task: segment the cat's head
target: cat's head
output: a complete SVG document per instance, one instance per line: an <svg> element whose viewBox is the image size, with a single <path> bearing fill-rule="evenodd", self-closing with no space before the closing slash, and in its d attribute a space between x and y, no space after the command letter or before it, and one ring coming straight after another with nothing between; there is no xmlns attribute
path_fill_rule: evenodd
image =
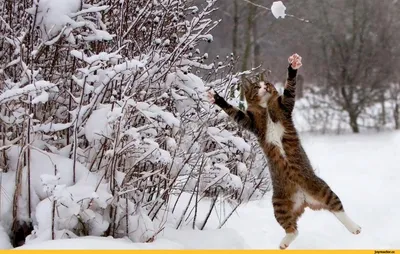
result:
<svg viewBox="0 0 400 254"><path fill-rule="evenodd" d="M268 100L278 95L278 91L277 90L273 84L265 80L264 78L260 79L253 80L245 78L245 80L243 83L244 94L248 105L258 105L264 107L266 107Z"/></svg>

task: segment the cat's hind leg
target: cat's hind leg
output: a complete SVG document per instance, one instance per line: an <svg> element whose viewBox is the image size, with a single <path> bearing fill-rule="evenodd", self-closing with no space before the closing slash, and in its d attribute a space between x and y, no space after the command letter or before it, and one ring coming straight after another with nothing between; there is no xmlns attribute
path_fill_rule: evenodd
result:
<svg viewBox="0 0 400 254"><path fill-rule="evenodd" d="M354 222L347 214L344 210L342 211L336 212L332 212L341 223L352 233L356 235L360 233L361 233L361 227Z"/></svg>
<svg viewBox="0 0 400 254"><path fill-rule="evenodd" d="M348 215L345 211L342 203L340 199L336 193L330 188L326 182L319 178L316 178L306 191L305 196L306 202L309 207L314 210L325 209L333 213L336 217L351 233L355 234L359 234L361 231L361 227L354 222Z"/></svg>
<svg viewBox="0 0 400 254"><path fill-rule="evenodd" d="M297 224L297 220L304 210L300 210L294 211L294 207L295 203L290 199L273 197L273 202L274 214L277 221L285 231L286 235L284 237L281 241L280 245L280 249L285 249L295 240L298 235Z"/></svg>

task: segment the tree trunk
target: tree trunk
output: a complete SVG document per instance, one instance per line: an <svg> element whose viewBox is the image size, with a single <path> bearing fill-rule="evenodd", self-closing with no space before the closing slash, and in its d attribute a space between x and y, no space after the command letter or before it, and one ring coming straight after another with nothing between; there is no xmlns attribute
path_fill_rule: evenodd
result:
<svg viewBox="0 0 400 254"><path fill-rule="evenodd" d="M395 129L398 130L400 129L400 107L399 103L396 103L395 108L393 114L394 119L395 123Z"/></svg>
<svg viewBox="0 0 400 254"><path fill-rule="evenodd" d="M358 133L360 132L358 122L357 124L358 115L354 114L350 112L349 111L350 124L351 130L352 128L353 133Z"/></svg>
<svg viewBox="0 0 400 254"><path fill-rule="evenodd" d="M235 58L236 56L237 58L238 48L238 35L239 17L238 4L238 0L234 0L233 3L233 22L232 41L232 52ZM232 86L230 92L230 98L234 98L235 96L235 92L236 88L238 90L241 88L237 86Z"/></svg>
<svg viewBox="0 0 400 254"><path fill-rule="evenodd" d="M385 98L384 93L381 93L380 100L382 109L381 116L381 123L383 127L386 123L386 113L385 102Z"/></svg>
<svg viewBox="0 0 400 254"><path fill-rule="evenodd" d="M248 13L246 30L245 39L245 48L242 60L242 71L248 70L247 69L251 51L251 43L252 45L251 36L251 32L253 24L253 19L256 11L256 7L252 4L248 4ZM240 89L240 101L244 101L244 94L243 89ZM240 109L244 109L244 105L240 102L239 107Z"/></svg>
<svg viewBox="0 0 400 254"><path fill-rule="evenodd" d="M245 46L242 63L242 71L244 71L248 69L248 65L251 52L252 40L251 34L253 26L253 20L256 13L256 9L257 7L251 4L248 4L248 9L247 24L245 34Z"/></svg>
<svg viewBox="0 0 400 254"><path fill-rule="evenodd" d="M232 42L232 51L235 57L236 57L238 50L238 33L239 19L238 4L238 0L234 0L233 3L233 23Z"/></svg>
<svg viewBox="0 0 400 254"><path fill-rule="evenodd" d="M257 22L253 21L252 22L252 31L253 45L254 43L253 50L253 57L254 61L253 62L254 66L258 66L261 63L260 58L261 50L258 38L258 31Z"/></svg>

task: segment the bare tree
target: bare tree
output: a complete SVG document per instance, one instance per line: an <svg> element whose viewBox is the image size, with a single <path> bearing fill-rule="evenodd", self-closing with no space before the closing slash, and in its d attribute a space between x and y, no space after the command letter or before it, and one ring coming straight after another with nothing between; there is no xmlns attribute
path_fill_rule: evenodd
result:
<svg viewBox="0 0 400 254"><path fill-rule="evenodd" d="M400 83L393 83L395 84L391 84L389 88L389 94L390 98L393 102L393 117L394 121L395 129L398 130L400 129Z"/></svg>
<svg viewBox="0 0 400 254"><path fill-rule="evenodd" d="M337 104L348 113L350 127L355 134L361 130L357 121L361 113L372 104L378 102L392 71L394 60L392 53L391 42L394 38L392 29L393 23L389 15L391 5L390 1L383 1L378 5L372 0L350 0L348 1L335 1L335 5L330 5L325 1L320 4L321 9L320 22L316 23L321 35L321 64L323 68L326 87L323 93L329 93Z"/></svg>

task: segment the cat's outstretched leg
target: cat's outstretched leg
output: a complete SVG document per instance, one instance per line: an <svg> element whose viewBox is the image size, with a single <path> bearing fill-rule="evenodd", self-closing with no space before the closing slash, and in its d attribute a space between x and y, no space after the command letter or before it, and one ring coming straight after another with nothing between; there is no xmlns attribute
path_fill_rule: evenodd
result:
<svg viewBox="0 0 400 254"><path fill-rule="evenodd" d="M340 199L336 193L332 191L332 190L325 181L317 177L313 180L308 179L308 184L305 196L306 202L310 208L314 210L325 209L333 213L336 217L351 233L355 234L359 234L361 231L361 227L354 222L347 214L344 209L343 205Z"/></svg>
<svg viewBox="0 0 400 254"><path fill-rule="evenodd" d="M344 210L342 211L336 212L332 212L336 217L351 233L356 235L360 233L361 231L361 227L354 222L347 214Z"/></svg>
<svg viewBox="0 0 400 254"><path fill-rule="evenodd" d="M251 113L252 112L245 111L247 112L244 112L228 103L224 98L218 95L219 94L212 90L207 91L207 96L210 103L218 105L218 106L228 114L228 116L241 126L250 131L255 132L254 118Z"/></svg>
<svg viewBox="0 0 400 254"><path fill-rule="evenodd" d="M302 61L301 63L302 57L300 56L296 53L294 54L288 58L288 62L290 63L292 68L296 70L300 68L302 65Z"/></svg>
<svg viewBox="0 0 400 254"><path fill-rule="evenodd" d="M280 98L281 105L282 105L285 110L291 114L293 110L295 103L296 87L296 83L297 71L302 65L302 61L301 63L302 58L298 54L294 54L288 58L289 65L288 68L287 77L285 85L283 94Z"/></svg>
<svg viewBox="0 0 400 254"><path fill-rule="evenodd" d="M215 104L215 101L216 103L214 96L215 98L216 92L214 90L210 89L207 93L207 96L208 100L211 104Z"/></svg>
<svg viewBox="0 0 400 254"><path fill-rule="evenodd" d="M286 234L283 239L282 239L279 247L281 248L279 249L285 249L297 238L298 234L298 230L297 230L290 232L286 231Z"/></svg>

